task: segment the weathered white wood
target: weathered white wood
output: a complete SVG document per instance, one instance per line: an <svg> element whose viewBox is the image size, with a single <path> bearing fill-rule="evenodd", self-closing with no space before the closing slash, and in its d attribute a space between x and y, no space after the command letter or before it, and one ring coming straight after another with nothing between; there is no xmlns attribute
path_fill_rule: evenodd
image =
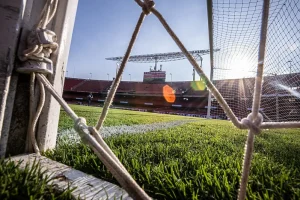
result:
<svg viewBox="0 0 300 200"><path fill-rule="evenodd" d="M66 0L62 1L60 0L58 4L57 12L52 24L49 28L57 34L59 47L57 51L51 56L54 66L54 71L53 75L49 77L50 82L51 82L58 93L62 95L65 74L70 46L77 8L78 0ZM54 98L47 92L45 106L42 112L40 117L39 124L37 132L37 139L41 152L55 147L58 128L58 123L60 110L60 106Z"/></svg>
<svg viewBox="0 0 300 200"><path fill-rule="evenodd" d="M26 163L32 164L34 160L39 162L43 170L47 170L46 175L50 176L54 180L50 183L56 184L59 190L63 190L70 186L70 188L77 188L72 192L72 196L76 198L85 199L89 200L90 199L131 199L128 195L125 190L124 190L118 186L103 180L93 177L95 176L88 175L80 171L74 169L70 167L47 158L36 154L31 154L29 155L22 155L13 157L10 159L16 162L23 161L20 166L21 169L24 169Z"/></svg>

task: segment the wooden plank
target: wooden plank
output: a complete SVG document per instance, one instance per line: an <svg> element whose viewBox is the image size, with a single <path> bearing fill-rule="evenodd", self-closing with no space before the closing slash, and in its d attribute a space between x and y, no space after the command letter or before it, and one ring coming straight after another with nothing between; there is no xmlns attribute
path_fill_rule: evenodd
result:
<svg viewBox="0 0 300 200"><path fill-rule="evenodd" d="M53 179L51 183L57 185L58 190L63 190L70 186L70 188L76 187L76 189L72 192L72 196L75 198L90 200L88 199L123 199L128 200L133 198L128 196L127 192L118 186L114 184L108 182L74 169L68 166L39 155L35 154L30 154L28 155L22 155L13 157L10 159L16 162L23 161L20 165L21 170L25 168L26 163L32 164L35 160L39 162L43 170L46 170L46 175L50 176Z"/></svg>

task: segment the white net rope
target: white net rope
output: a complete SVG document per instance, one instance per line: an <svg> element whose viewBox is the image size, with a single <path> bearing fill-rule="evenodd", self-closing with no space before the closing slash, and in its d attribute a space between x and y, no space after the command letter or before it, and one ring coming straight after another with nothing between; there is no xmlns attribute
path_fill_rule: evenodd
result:
<svg viewBox="0 0 300 200"><path fill-rule="evenodd" d="M251 112L257 64L261 24L263 0L213 0L213 44L214 48L220 48L220 51L214 54L214 60L213 79L215 84L237 117L241 119L245 117ZM300 6L298 0L271 0L269 12L267 41L266 50L266 56L264 64L264 72L261 104L260 111L266 122L273 122L296 121L300 121L300 87L300 68L299 64L300 58L300 33L299 29L300 25ZM215 99L212 99L212 108L211 113L212 117L226 119L226 116Z"/></svg>
<svg viewBox="0 0 300 200"><path fill-rule="evenodd" d="M32 76L36 76L39 82L60 104L66 112L74 121L76 130L84 143L88 145L93 149L95 153L127 192L135 199L151 199L136 183L125 168L104 141L99 131L102 127L119 84L125 67L144 19L148 14L153 13L158 19L166 30L197 72L202 75L202 79L206 82L207 86L233 124L237 127L243 129L249 129L248 136L245 148L245 153L239 195L239 199L245 199L246 195L246 188L249 174L255 134L259 134L262 128L287 128L300 127L300 123L263 123L263 115L258 112L260 105L262 87L263 67L265 59L265 47L269 6L269 0L257 1L253 5L248 3L246 15L253 9L254 14L252 15L255 20L251 22L257 22L253 26L253 34L261 37L255 43L247 33L241 34L239 32L232 36L231 45L235 41L240 41L241 46L244 42L249 42L249 50L240 50L245 53L251 60L253 56L253 65L251 69L258 69L255 78L245 80L245 85L252 91L254 100L252 111L248 116L246 111L243 113L242 120L238 120L237 117L241 109L232 106L233 112L225 100L227 100L231 106L232 102L229 98L235 95L231 92L227 93L219 92L203 71L191 54L190 54L163 17L154 7L154 2L150 0L135 0L138 5L142 7L142 12L139 17L138 21L119 69L116 78L113 82L98 122L96 128L87 126L85 119L78 117L74 112L55 90L46 77L33 68L30 72ZM220 69L231 70L230 66L226 68L223 63L233 62L236 58L229 59L228 55L224 55L219 61L217 56L215 60ZM217 3L221 1L216 1L213 6L215 11L218 6L220 7L220 13L224 13L228 8L232 1L227 1L223 3ZM226 39L225 32L220 39L215 40L224 46L225 52L235 49L229 45L225 48L226 44L231 41ZM242 9L245 1L239 1L234 4L234 9ZM241 24L246 24L242 30L249 28L250 22L247 22L247 16ZM272 63L272 51L267 49L267 55L271 55L269 60L265 63ZM233 17L223 15L221 18L223 22ZM228 88L227 85L237 85L232 78L230 82L223 88ZM241 19L241 14L234 14L233 19L234 21L238 15ZM225 31L225 26L220 25L220 31ZM219 73L219 76L223 79L226 73ZM238 53L239 48L233 55L237 54L243 57L243 54ZM37 44L38 49L43 49L41 44ZM216 79L215 85L222 88L222 83L220 87ZM297 54L294 54L293 60L296 61ZM276 16L271 14L270 19L276 18ZM236 12L228 11L228 15ZM218 23L215 17L213 22ZM269 70L274 70L271 65ZM52 1L48 0L49 6ZM214 31L219 30L214 27ZM237 91L236 86L233 91ZM235 26L232 23L231 28ZM278 3L279 6L279 1L273 1ZM219 55L223 55L222 51ZM32 132L35 132L33 127Z"/></svg>

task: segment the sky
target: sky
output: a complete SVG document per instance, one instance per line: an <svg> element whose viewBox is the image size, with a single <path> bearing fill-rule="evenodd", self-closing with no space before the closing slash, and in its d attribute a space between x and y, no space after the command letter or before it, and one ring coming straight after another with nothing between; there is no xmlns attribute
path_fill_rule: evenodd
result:
<svg viewBox="0 0 300 200"><path fill-rule="evenodd" d="M134 0L79 0L68 63L67 68L67 77L86 78L105 80L115 78L116 68L116 62L107 60L104 58L122 56L126 53L125 52L138 18L141 12L141 8L136 4ZM196 50L209 49L206 0L155 0L155 7L163 15L175 33L176 33L188 50ZM154 15L151 14L146 17L132 51L131 55L136 55L173 52L180 51L174 42ZM163 69L167 74L166 81L170 81L172 72L172 81L192 81L192 67L186 59L181 61L177 61L158 63L163 65ZM131 78L132 81L142 81L144 72L149 71L149 67L154 65L154 63L134 63L128 62L121 80L127 81ZM209 74L209 54L203 57L203 68L206 74Z"/></svg>

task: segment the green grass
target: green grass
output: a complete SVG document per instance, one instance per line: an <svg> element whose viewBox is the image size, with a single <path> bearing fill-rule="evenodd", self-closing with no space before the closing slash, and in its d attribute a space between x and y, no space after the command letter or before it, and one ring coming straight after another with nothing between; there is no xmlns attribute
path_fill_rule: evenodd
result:
<svg viewBox="0 0 300 200"><path fill-rule="evenodd" d="M158 199L236 199L239 183L244 150L244 145L247 135L247 131L237 130L228 121L210 120L200 120L166 130L162 130L140 134L129 134L110 137L105 139L108 144L135 179L151 197ZM255 138L255 150L247 192L247 199L300 199L300 160L299 156L300 150L300 140L299 129L292 130L279 130L265 131ZM74 144L60 139L56 149L46 152L46 156L103 179L116 183L116 181L99 160L86 145L80 143ZM150 113L138 113L146 116L140 116L139 122L153 118ZM127 111L121 111L124 115L132 113Z"/></svg>
<svg viewBox="0 0 300 200"><path fill-rule="evenodd" d="M53 185L49 183L52 180L47 176L45 174L45 170L42 170L39 164L34 162L31 168L29 165L26 165L24 170L19 169L19 164L15 164L15 162L1 159L0 162L0 200L11 199L21 200L30 199L71 199L71 190L68 189L64 191L59 192L55 189Z"/></svg>
<svg viewBox="0 0 300 200"><path fill-rule="evenodd" d="M148 124L158 122L163 122L184 119L195 119L195 118L179 116L175 115L165 115L146 112L130 111L126 110L114 109L110 109L109 113L105 121L104 126L130 125L139 124ZM76 105L69 105L75 112L78 116L86 118L88 126L95 126L99 118L100 112L101 114L102 108L100 107L92 107ZM62 110L60 114L59 131L66 129L73 128L74 122L67 116L66 112Z"/></svg>

